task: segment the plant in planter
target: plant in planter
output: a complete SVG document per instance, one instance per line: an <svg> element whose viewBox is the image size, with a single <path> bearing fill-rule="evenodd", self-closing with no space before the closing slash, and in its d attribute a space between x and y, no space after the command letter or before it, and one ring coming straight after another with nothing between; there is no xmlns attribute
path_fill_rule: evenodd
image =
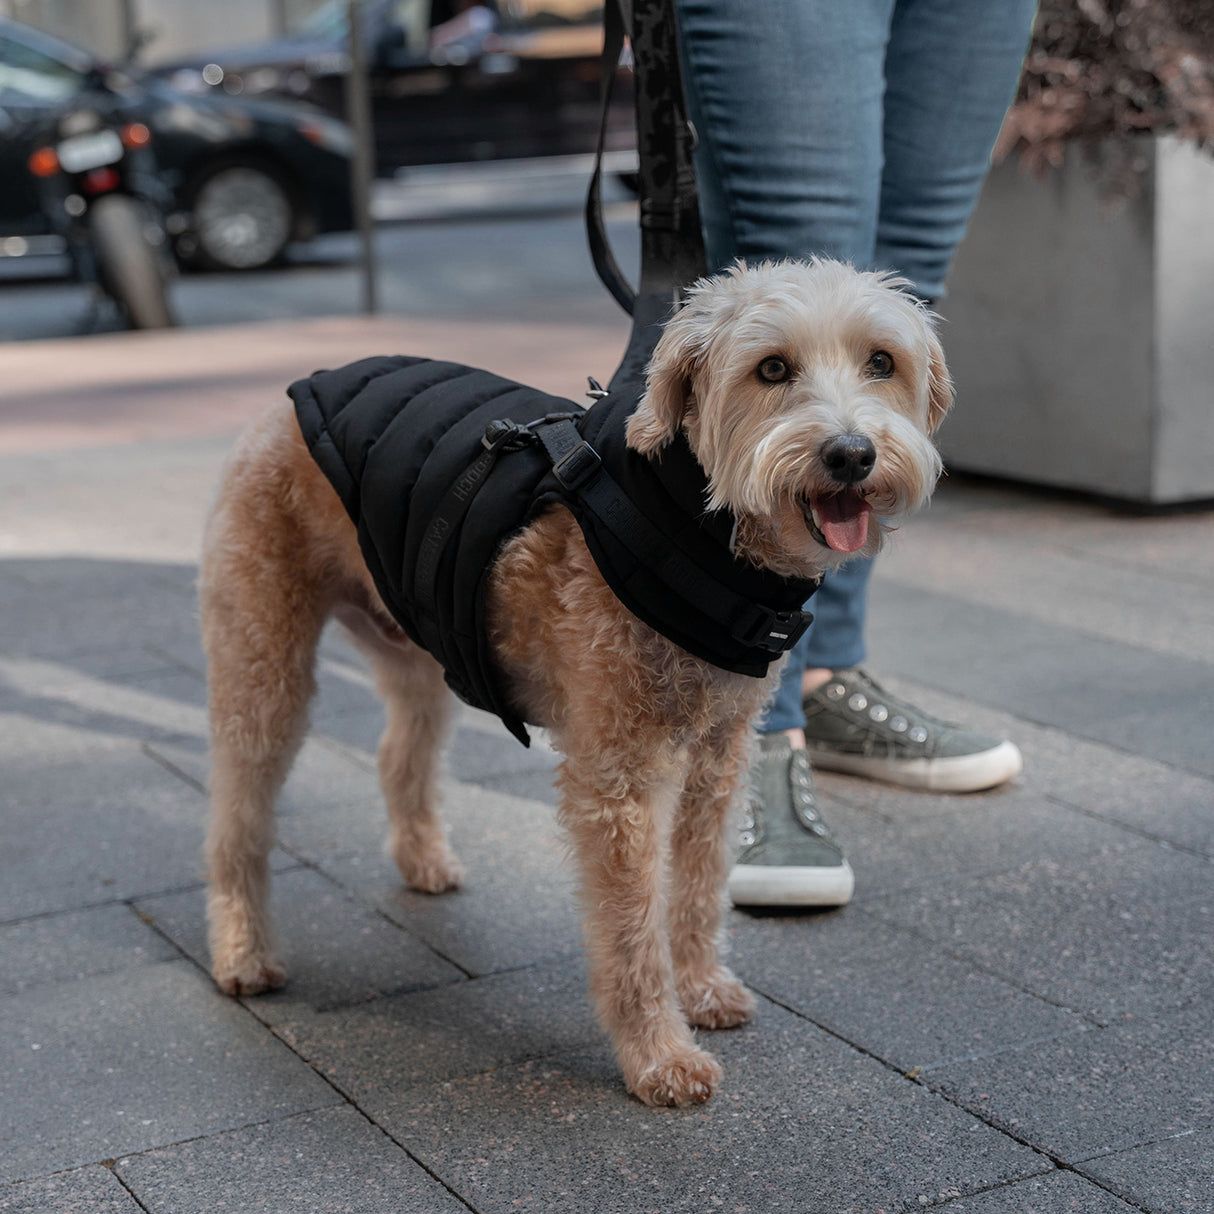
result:
<svg viewBox="0 0 1214 1214"><path fill-rule="evenodd" d="M1170 134L1202 147L1214 146L1214 7L1209 0L1065 0L1041 5L1015 103L1007 116L993 159L998 163L1010 155L1042 174L1063 166L1068 149L1078 142L1114 185L1132 184L1124 170L1143 167L1134 163L1137 133Z"/></svg>
<svg viewBox="0 0 1214 1214"><path fill-rule="evenodd" d="M959 406L942 432L942 448L951 467L1077 489L1154 505L1214 498L1214 155L1214 4L1209 0L1043 0L1019 92L1000 137L993 170L950 278L945 336L959 391Z"/></svg>

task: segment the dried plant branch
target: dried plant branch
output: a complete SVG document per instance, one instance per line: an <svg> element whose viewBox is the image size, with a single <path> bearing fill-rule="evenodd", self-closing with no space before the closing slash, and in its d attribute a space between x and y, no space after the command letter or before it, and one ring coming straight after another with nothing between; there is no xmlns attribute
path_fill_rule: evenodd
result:
<svg viewBox="0 0 1214 1214"><path fill-rule="evenodd" d="M1132 136L1139 132L1169 133L1214 151L1214 4L1209 0L1042 0L1016 102L1009 113L995 151L996 161L1015 155L1024 165L1043 173L1061 164L1068 146L1078 141L1101 169L1106 186L1114 193L1133 192L1134 156Z"/></svg>

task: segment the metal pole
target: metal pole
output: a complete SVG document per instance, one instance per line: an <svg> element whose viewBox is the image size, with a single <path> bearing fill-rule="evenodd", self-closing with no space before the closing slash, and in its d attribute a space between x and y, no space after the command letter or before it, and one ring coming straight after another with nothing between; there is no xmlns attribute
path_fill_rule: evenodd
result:
<svg viewBox="0 0 1214 1214"><path fill-rule="evenodd" d="M372 134L368 84L358 0L347 0L350 65L347 76L347 117L353 132L355 147L351 163L351 188L357 228L361 239L362 255L362 310L367 314L374 314L379 308L370 203L370 189L374 171L374 148Z"/></svg>
<svg viewBox="0 0 1214 1214"><path fill-rule="evenodd" d="M121 45L120 54L123 60L129 59L134 61L138 56L139 48L136 42L136 36L138 25L135 9L135 0L119 0L119 20L121 27Z"/></svg>

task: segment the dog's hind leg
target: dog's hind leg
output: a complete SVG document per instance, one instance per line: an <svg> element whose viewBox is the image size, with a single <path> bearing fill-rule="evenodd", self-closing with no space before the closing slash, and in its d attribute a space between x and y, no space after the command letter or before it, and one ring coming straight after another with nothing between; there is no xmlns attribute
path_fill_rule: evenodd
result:
<svg viewBox="0 0 1214 1214"><path fill-rule="evenodd" d="M367 618L339 612L339 617L372 665L386 712L386 725L378 746L378 769L389 820L389 850L407 885L424 892L438 893L457 888L465 873L447 840L438 810L438 772L440 751L448 729L452 699L438 661L403 637L398 641L386 639Z"/></svg>
<svg viewBox="0 0 1214 1214"><path fill-rule="evenodd" d="M626 753L592 741L590 747L567 749L560 777L562 796L561 817L571 835L582 878L585 929L593 992L600 1018L610 1034L629 1089L650 1105L684 1105L708 1100L721 1077L721 1068L709 1053L697 1047L677 1002L667 928L665 891L667 832L683 774L681 765L669 755Z"/></svg>
<svg viewBox="0 0 1214 1214"><path fill-rule="evenodd" d="M250 994L283 985L286 971L274 953L267 903L274 802L306 732L308 704L314 691L313 666L324 615L319 593L292 570L290 552L263 534L255 544L235 545L223 511L213 520L204 557L201 596L203 636L207 651L212 753L211 818L206 847L209 875L208 916L213 975L220 989L229 994Z"/></svg>
<svg viewBox="0 0 1214 1214"><path fill-rule="evenodd" d="M708 1028L734 1027L747 1021L754 1011L755 999L718 959L723 890L732 856L729 837L730 818L748 758L750 730L746 719L720 725L693 749L685 787L676 813L671 842L671 895L669 915L671 944L676 986L686 1016L690 1024Z"/></svg>

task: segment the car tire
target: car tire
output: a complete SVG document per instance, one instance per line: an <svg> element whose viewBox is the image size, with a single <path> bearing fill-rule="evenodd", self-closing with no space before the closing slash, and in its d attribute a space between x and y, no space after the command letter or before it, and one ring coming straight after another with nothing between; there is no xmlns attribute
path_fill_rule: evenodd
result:
<svg viewBox="0 0 1214 1214"><path fill-rule="evenodd" d="M264 163L241 161L215 165L197 180L190 192L191 226L178 250L189 264L205 269L239 271L260 269L278 262L296 227L296 208L292 193L278 172Z"/></svg>
<svg viewBox="0 0 1214 1214"><path fill-rule="evenodd" d="M166 264L163 253L150 242L146 233L149 217L140 202L125 195L111 194L97 199L90 210L89 229L101 281L105 290L118 305L129 325L136 329L155 329L173 326L174 321L168 299Z"/></svg>

